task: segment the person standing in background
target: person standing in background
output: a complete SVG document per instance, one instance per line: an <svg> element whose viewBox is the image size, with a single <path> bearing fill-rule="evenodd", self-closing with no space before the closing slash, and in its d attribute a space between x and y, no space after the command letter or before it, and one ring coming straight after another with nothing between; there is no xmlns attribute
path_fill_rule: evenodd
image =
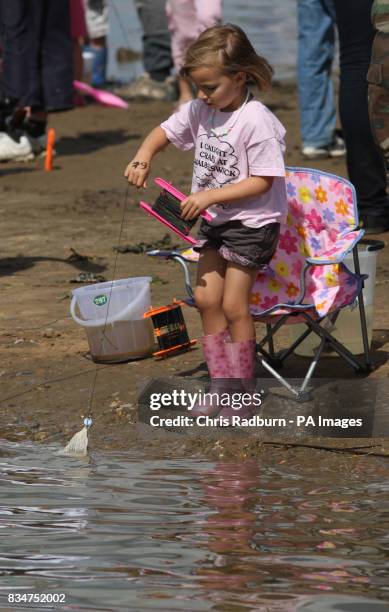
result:
<svg viewBox="0 0 389 612"><path fill-rule="evenodd" d="M172 53L175 69L178 75L183 63L184 56L187 49L197 38L204 30L215 25L221 21L221 0L190 0L167 0L166 5L166 10L168 18L168 25L172 38ZM179 98L177 103L177 107L187 102L193 98L193 92L188 82L178 76L178 80Z"/></svg>
<svg viewBox="0 0 389 612"><path fill-rule="evenodd" d="M11 0L0 0L1 27L3 46L3 69L0 96L0 160L27 160L42 152L45 147L45 137L47 121L47 113L73 109L73 53L70 29L70 0Z"/></svg>
<svg viewBox="0 0 389 612"><path fill-rule="evenodd" d="M74 79L81 81L83 80L83 66L82 45L87 35L87 31L85 17L85 9L83 0L70 0L71 24L71 35L73 46L73 55Z"/></svg>
<svg viewBox="0 0 389 612"><path fill-rule="evenodd" d="M301 134L302 142L302 155L308 159L314 159L330 157L337 157L345 155L345 148L343 139L335 132L336 122L336 112L334 90L331 74L335 51L335 9L333 0L297 0L298 31L298 55L297 68Z"/></svg>
<svg viewBox="0 0 389 612"><path fill-rule="evenodd" d="M369 233L379 233L389 230L389 200L386 190L386 176L384 159L374 140L369 119L368 104L368 85L367 78L374 36L374 30L370 20L373 0L334 0L340 46L340 87L339 102L340 118L345 138L347 153L347 167L350 180L356 187L359 216L363 228Z"/></svg>
<svg viewBox="0 0 389 612"><path fill-rule="evenodd" d="M142 37L143 49L143 62L145 73L136 79L136 81L120 92L128 98L140 98L162 100L171 100L176 93L170 76L173 63L171 52L171 39L168 27L165 5L167 0L135 0L135 4L142 27L143 33Z"/></svg>
<svg viewBox="0 0 389 612"><path fill-rule="evenodd" d="M91 85L94 87L103 87L106 83L107 51L107 39L109 27L108 14L108 8L106 0L86 0L85 9L86 7L86 22L89 41L89 45L84 49L92 53L93 58L92 62Z"/></svg>
<svg viewBox="0 0 389 612"><path fill-rule="evenodd" d="M372 23L376 30L376 34L374 39L370 66L368 71L369 93L369 114L374 137L384 156L385 159L387 174L389 170L389 0L375 0L372 9Z"/></svg>

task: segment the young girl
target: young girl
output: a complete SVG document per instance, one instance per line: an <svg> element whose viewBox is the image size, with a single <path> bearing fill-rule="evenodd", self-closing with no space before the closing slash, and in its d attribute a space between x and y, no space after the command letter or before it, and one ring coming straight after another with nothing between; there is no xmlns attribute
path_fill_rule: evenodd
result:
<svg viewBox="0 0 389 612"><path fill-rule="evenodd" d="M250 310L251 289L259 269L270 261L276 249L280 228L286 214L285 168L283 159L285 130L272 113L248 91L248 81L254 81L261 91L271 85L272 70L267 61L256 53L244 32L238 26L227 24L206 29L187 51L181 75L191 80L198 90L198 99L189 102L149 134L124 172L128 181L139 188L145 186L153 157L171 142L181 150L195 149L192 192L181 204L183 219L194 219L206 208L213 218L210 222L202 220L195 249L200 252L195 293L196 303L201 315L204 332L202 343L211 379L213 392L222 389L222 379L236 378L253 381L255 358L255 329ZM198 408L198 413L212 415L219 410L213 406ZM249 407L239 415L250 412Z"/></svg>

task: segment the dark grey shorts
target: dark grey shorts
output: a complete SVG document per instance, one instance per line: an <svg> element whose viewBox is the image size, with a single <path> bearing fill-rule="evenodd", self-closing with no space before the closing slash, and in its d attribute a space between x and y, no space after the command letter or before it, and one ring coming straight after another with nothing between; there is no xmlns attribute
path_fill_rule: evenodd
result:
<svg viewBox="0 0 389 612"><path fill-rule="evenodd" d="M271 223L259 228L251 228L244 225L239 221L231 221L218 226L212 225L202 219L197 237L197 241L194 250L198 252L206 248L212 248L219 251L220 255L227 260L251 268L258 268L269 263L274 255L277 247L280 231L280 223Z"/></svg>

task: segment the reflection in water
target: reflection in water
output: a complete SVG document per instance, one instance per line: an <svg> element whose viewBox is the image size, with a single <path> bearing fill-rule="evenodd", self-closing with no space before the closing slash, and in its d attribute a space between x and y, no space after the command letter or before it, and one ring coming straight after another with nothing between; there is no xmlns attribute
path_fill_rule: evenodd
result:
<svg viewBox="0 0 389 612"><path fill-rule="evenodd" d="M359 512L359 516L338 518L340 524L351 519L353 524L363 525L363 515L360 510L360 498L355 501L330 499L337 493L330 487L311 488L305 492L307 499L290 507L285 503L288 492L282 490L282 478L269 478L269 473L260 469L258 462L249 461L242 463L218 463L210 470L201 475L205 502L213 510L202 520L196 521L206 536L208 550L215 554L207 559L195 573L201 577L201 585L214 602L226 606L245 603L266 606L265 610L295 610L311 599L301 593L314 590L328 592L341 591L365 593L368 597L371 588L370 569L364 562L351 563L335 552L336 557L323 559L315 555L315 550L332 551L340 550L340 555L345 554L345 545L354 548L359 529L355 527L331 527L337 519L332 518L330 513L353 514ZM387 475L387 468L382 466L382 477ZM372 549L373 554L379 554L377 549ZM348 556L356 556L350 551Z"/></svg>
<svg viewBox="0 0 389 612"><path fill-rule="evenodd" d="M253 547L252 543L258 528L258 517L261 513L260 469L257 461L247 461L243 463L217 463L213 470L202 475L204 490L204 502L216 511L209 514L205 520L199 523L207 537L207 548L215 554L211 564L204 565L195 572L201 577L201 585L213 602L224 606L248 604L254 605L266 604L266 610L295 610L298 601L304 601L299 596L270 593L272 585L276 586L278 578L273 575L271 565L258 563L260 553Z"/></svg>
<svg viewBox="0 0 389 612"><path fill-rule="evenodd" d="M215 511L208 514L205 520L197 522L207 537L207 548L215 554L211 564L205 564L196 571L197 575L201 576L201 583L205 591L214 593L213 600L218 603L231 603L229 592L239 593L242 600L246 601L246 589L249 582L259 578L255 564L250 563L249 557L253 552L250 546L251 540L255 532L255 525L257 518L255 512L255 507L259 500L259 493L254 489L257 487L259 470L256 462L247 462L240 464L236 464L220 462L210 471L203 474L201 478L204 489L204 503Z"/></svg>
<svg viewBox="0 0 389 612"><path fill-rule="evenodd" d="M0 461L0 608L10 591L66 592L68 606L75 609L116 610L164 609L168 610L251 609L274 612L334 610L388 610L388 469L386 463L370 458L349 459L326 455L321 458L320 473L310 454L301 461L289 453L287 461L274 452L269 459L211 463L187 459L154 460L125 453L94 454L90 461L56 457L57 448L6 443Z"/></svg>

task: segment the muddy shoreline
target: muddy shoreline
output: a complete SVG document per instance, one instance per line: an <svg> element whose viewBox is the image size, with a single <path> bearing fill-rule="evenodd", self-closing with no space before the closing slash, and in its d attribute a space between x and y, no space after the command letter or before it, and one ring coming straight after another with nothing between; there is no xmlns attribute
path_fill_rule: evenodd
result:
<svg viewBox="0 0 389 612"><path fill-rule="evenodd" d="M0 249L0 279L2 291L2 307L0 311L0 438L16 441L56 442L62 444L81 427L81 415L88 412L93 391L92 409L95 424L91 432L92 448L99 449L147 448L152 455L181 455L253 456L268 452L268 442L253 432L224 443L216 433L183 439L178 433L155 432L137 422L137 400L140 380L154 377L187 377L204 380L207 371L199 348L163 361L156 361L151 358L113 365L95 365L89 358L85 332L69 318L70 295L83 274L112 279L116 255L115 247L139 242L154 243L161 238L161 228L145 216L137 206L139 193L127 188L121 173L144 135L171 112L171 103L132 103L127 112L93 106L54 116L51 122L57 133L57 155L52 173L44 173L42 159L26 164L1 164L0 183L2 227ZM142 253L118 252L115 278L144 275L153 275L152 304L160 307L185 294L181 273L173 263L158 261ZM389 317L387 309L389 278L389 255L385 248L379 255L377 275L372 353L375 369L369 378L386 379L389 373ZM300 149L296 92L293 83L274 88L265 100L289 130L287 164L308 165L300 158ZM187 192L191 177L191 158L170 147L154 161L153 176L162 176ZM353 380L354 373L338 359L328 358L318 371L318 377ZM385 440L326 440L319 445L348 447L369 446L364 453L389 452ZM196 311L187 308L184 313L191 339L202 335ZM344 160L328 160L309 164L346 177ZM298 377L306 365L304 357L293 357L288 362L288 377ZM150 186L146 196L151 200L157 192ZM122 236L120 230L124 205L126 210ZM304 444L316 444L318 440L306 438ZM267 376L258 368L258 377ZM314 449L302 449L311 454Z"/></svg>

